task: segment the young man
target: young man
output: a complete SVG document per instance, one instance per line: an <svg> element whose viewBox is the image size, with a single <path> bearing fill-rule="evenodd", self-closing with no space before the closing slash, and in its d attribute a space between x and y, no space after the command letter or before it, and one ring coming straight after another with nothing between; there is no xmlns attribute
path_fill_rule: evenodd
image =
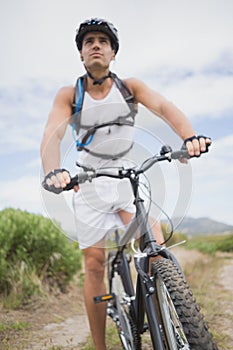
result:
<svg viewBox="0 0 233 350"><path fill-rule="evenodd" d="M95 19L86 21L80 25L76 35L76 43L87 73L81 82L81 87L84 91L84 96L81 102L80 97L81 91L75 102L76 88L72 86L62 88L58 91L51 111L49 115L41 146L41 154L47 188L51 190L65 188L70 181L69 172L61 168L60 159L60 145L68 124L73 124L75 129L78 133L76 144L79 151L79 162L97 168L104 166L113 167L128 164L133 137L133 127L137 104L140 103L169 124L185 143L190 156L199 156L211 142L209 138L197 136L186 116L170 102L139 80L132 77L121 82L109 69L110 63L114 59L119 47L118 34L116 28L110 23L102 19ZM99 178L92 184L87 183L75 188L74 200L77 223L77 233L81 248L84 254L85 270L84 296L91 330L96 350L106 350L105 337L105 304L93 304L93 296L105 294L104 277L104 270L105 254L103 241L107 231L111 228L111 224L117 217L119 223L127 224L132 218L134 210L129 185L130 184ZM81 112L74 114L74 105L81 104ZM159 229L155 238L161 243L162 238ZM128 104L125 97L126 92L132 103ZM121 194L116 196L115 190Z"/></svg>

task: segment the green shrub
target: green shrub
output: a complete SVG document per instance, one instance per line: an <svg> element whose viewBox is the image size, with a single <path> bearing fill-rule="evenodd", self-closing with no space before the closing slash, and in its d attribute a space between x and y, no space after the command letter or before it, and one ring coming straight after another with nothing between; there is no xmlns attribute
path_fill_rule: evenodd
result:
<svg viewBox="0 0 233 350"><path fill-rule="evenodd" d="M20 303L26 300L36 293L38 293L43 289L42 286L45 285L50 288L57 287L62 291L64 290L75 274L81 267L81 252L75 244L70 243L59 227L55 225L48 219L42 216L19 210L9 208L0 212L0 294L7 296L11 294L16 295Z"/></svg>
<svg viewBox="0 0 233 350"><path fill-rule="evenodd" d="M229 235L224 235L200 236L193 238L188 241L187 248L192 249L196 249L204 253L213 254L214 254L218 251L225 252L233 252L233 234L227 234Z"/></svg>
<svg viewBox="0 0 233 350"><path fill-rule="evenodd" d="M219 241L217 245L217 249L218 251L227 252L233 252L233 234L229 235L228 235L223 238Z"/></svg>

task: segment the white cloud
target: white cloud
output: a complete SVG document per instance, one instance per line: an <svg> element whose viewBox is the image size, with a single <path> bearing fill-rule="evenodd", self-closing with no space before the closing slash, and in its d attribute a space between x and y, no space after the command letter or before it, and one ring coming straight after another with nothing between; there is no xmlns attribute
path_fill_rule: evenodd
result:
<svg viewBox="0 0 233 350"><path fill-rule="evenodd" d="M0 129L1 133L0 146L0 153L9 153L28 150L37 150L40 143L47 116L51 107L53 98L55 94L55 88L51 86L51 81L44 84L41 81L27 80L20 85L9 87L2 87L0 81Z"/></svg>
<svg viewBox="0 0 233 350"><path fill-rule="evenodd" d="M232 185L233 171L233 158L231 150L233 149L233 134L232 134L213 143L208 154L204 155L199 159L193 161L192 168L193 166L194 189L192 203L189 211L195 216L208 216L214 219L231 224L233 223L232 218L232 207L233 189Z"/></svg>
<svg viewBox="0 0 233 350"><path fill-rule="evenodd" d="M209 153L205 154L201 158L196 160L193 165L194 170L197 176L203 178L209 182L204 185L206 186L210 185L216 189L220 189L211 181L215 181L217 179L228 185L229 185L233 176L233 157L232 153L233 145L233 134L222 138L218 140L214 141L209 150ZM233 186L232 189L233 192Z"/></svg>
<svg viewBox="0 0 233 350"><path fill-rule="evenodd" d="M233 101L232 97L233 85L233 75L227 76L215 74L197 74L175 82L164 88L164 93L168 98L172 100L184 110L189 117L206 117L207 115L211 118L219 117L223 115L224 112L233 110Z"/></svg>
<svg viewBox="0 0 233 350"><path fill-rule="evenodd" d="M39 176L28 176L26 175L21 178L9 181L1 181L0 184L1 199L0 200L0 208L2 209L6 207L12 207L30 211L32 212L41 213L43 212L43 208L41 203L40 186L40 181Z"/></svg>
<svg viewBox="0 0 233 350"><path fill-rule="evenodd" d="M41 168L41 160L39 156L38 158L34 158L33 160L28 163L27 164L27 169L33 169L33 170L37 169L37 170Z"/></svg>

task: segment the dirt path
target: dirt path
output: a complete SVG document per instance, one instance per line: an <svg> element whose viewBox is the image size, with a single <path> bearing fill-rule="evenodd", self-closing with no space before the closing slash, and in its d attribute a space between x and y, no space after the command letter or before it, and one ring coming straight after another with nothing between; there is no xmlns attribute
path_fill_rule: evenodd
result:
<svg viewBox="0 0 233 350"><path fill-rule="evenodd" d="M1 336L1 327L0 330L0 350L80 350L79 344L85 343L89 332L89 328L85 311L82 292L81 288L74 285L70 288L68 293L60 293L43 302L39 301L34 303L27 309L11 311L1 310L0 319L0 324L8 324L12 330L7 332L7 336ZM21 328L19 331L14 328Z"/></svg>
<svg viewBox="0 0 233 350"><path fill-rule="evenodd" d="M32 336L35 339L26 350L36 349L34 350L44 350L53 347L58 347L62 346L62 349L79 349L78 345L86 342L87 337L89 333L88 321L87 320L86 315L81 315L80 314L67 318L65 321L57 323L50 323L42 328L39 333L39 338L36 330Z"/></svg>
<svg viewBox="0 0 233 350"><path fill-rule="evenodd" d="M224 318L225 328L223 332L225 334L229 337L229 349L233 349L233 332L232 334L233 326L233 272L233 257L231 254L231 257L227 260L226 265L223 266L221 270L220 277L220 284L224 290L228 291L229 299L225 298L223 298L220 302L222 312L226 317Z"/></svg>
<svg viewBox="0 0 233 350"><path fill-rule="evenodd" d="M36 303L27 310L21 310L8 312L3 309L0 316L0 325L3 321L11 324L17 322L19 324L28 323L29 328L25 327L25 329L20 331L13 331L9 334L8 339L3 339L0 349L3 350L64 350L82 350L82 344L85 343L89 332L89 328L85 312L83 301L82 290L74 285L67 294L60 294L42 303ZM226 336L230 337L230 347L220 348L220 350L224 350L233 349L233 339L232 332L233 326L232 321L233 311L233 298L226 301L222 299L221 311L224 308L226 314L225 321L223 314L221 320L226 323L224 329ZM231 292L233 287L233 276L232 272L233 266L233 254L230 258L228 257L221 259L224 261L223 266L220 272L222 289ZM174 248L174 252L183 267L187 262L191 263L191 270L197 261L208 259L209 258L196 251L188 251L182 248Z"/></svg>

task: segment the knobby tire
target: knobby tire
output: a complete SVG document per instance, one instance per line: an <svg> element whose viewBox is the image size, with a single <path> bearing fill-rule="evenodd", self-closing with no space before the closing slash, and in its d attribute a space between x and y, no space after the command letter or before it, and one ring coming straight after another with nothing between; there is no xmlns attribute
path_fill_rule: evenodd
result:
<svg viewBox="0 0 233 350"><path fill-rule="evenodd" d="M159 288L158 278L164 283L169 297L172 301L177 315L178 315L178 322L180 322L189 345L182 346L176 345L178 350L185 348L192 350L218 350L217 345L213 342L211 333L209 331L206 323L198 305L188 284L182 276L174 262L168 259L161 258L161 259L156 260L152 263L151 274L155 283L155 288ZM158 304L157 311L160 310L160 319L162 327L163 337L165 338L170 336L168 330L171 325L165 324L167 321L163 319L164 310L162 305L163 301L160 293L157 290L157 296L156 300ZM164 344L166 350L174 350L169 343L168 339L165 339Z"/></svg>

